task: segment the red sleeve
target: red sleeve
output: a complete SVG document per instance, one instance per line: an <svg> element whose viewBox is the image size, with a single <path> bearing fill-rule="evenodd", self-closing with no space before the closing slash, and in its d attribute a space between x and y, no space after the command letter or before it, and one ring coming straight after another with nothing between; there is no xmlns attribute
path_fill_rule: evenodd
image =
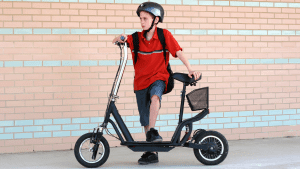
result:
<svg viewBox="0 0 300 169"><path fill-rule="evenodd" d="M127 46L130 48L133 47L133 40L132 35L128 35L127 37L127 41L125 42L127 42Z"/></svg>
<svg viewBox="0 0 300 169"><path fill-rule="evenodd" d="M172 55L173 57L177 58L178 56L177 57L176 52L180 50L182 51L182 49L176 40L171 33L172 32L170 32L166 29L164 29L164 34L165 38L166 48Z"/></svg>
<svg viewBox="0 0 300 169"><path fill-rule="evenodd" d="M130 49L131 53L134 48L133 44L133 40L132 35L128 35L127 38L127 44ZM133 61L134 54L132 54L132 59Z"/></svg>

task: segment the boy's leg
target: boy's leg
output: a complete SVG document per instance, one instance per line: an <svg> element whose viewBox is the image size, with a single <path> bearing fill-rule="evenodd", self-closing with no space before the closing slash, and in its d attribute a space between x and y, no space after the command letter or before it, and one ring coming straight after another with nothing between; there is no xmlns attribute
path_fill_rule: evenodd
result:
<svg viewBox="0 0 300 169"><path fill-rule="evenodd" d="M145 134L151 129L149 128L154 128L155 126L156 121L160 106L159 97L157 95L153 95L151 99L150 110L149 121L149 125L145 126L144 125L145 133Z"/></svg>
<svg viewBox="0 0 300 169"><path fill-rule="evenodd" d="M145 134L151 129L149 128L154 128L155 126L160 105L159 98L157 95L153 95L151 99L150 109L149 124L150 125L144 126L145 130ZM154 153L153 151L152 153Z"/></svg>
<svg viewBox="0 0 300 169"><path fill-rule="evenodd" d="M159 97L157 95L153 95L151 99L150 112L149 125L149 129L152 128L156 127L155 126L155 122L156 124L157 117L159 110L160 106Z"/></svg>

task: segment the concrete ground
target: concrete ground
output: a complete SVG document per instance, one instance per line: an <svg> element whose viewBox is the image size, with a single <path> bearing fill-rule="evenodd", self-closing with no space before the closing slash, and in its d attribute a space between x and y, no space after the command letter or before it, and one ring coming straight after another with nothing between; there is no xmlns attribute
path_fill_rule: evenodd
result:
<svg viewBox="0 0 300 169"><path fill-rule="evenodd" d="M108 160L100 168L167 168L171 169L176 168L187 168L191 169L202 168L217 168L228 169L239 168L237 169L246 168L260 168L283 169L293 169L300 168L300 137L290 137L286 138L274 138L266 139L244 140L239 140L229 141L229 153L226 159L220 164L216 166L206 166L200 163L196 158L191 148L177 147L168 152L159 152L159 163L146 165L138 165L137 162L143 152L134 152L126 147L117 147L111 148L110 154ZM66 151L38 152L30 153L8 154L0 154L0 168L7 169L11 168L34 169L44 169L67 168L85 168L79 164L75 158L73 150L68 150Z"/></svg>

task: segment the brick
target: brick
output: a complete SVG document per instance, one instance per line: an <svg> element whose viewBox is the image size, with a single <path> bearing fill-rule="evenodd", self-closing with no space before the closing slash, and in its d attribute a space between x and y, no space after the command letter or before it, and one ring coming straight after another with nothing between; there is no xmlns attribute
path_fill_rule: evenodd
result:
<svg viewBox="0 0 300 169"><path fill-rule="evenodd" d="M44 138L44 144L49 144L58 143L62 143L62 138Z"/></svg>
<svg viewBox="0 0 300 169"><path fill-rule="evenodd" d="M32 8L50 8L50 3L44 3L46 2L42 3L32 3Z"/></svg>
<svg viewBox="0 0 300 169"><path fill-rule="evenodd" d="M88 9L105 9L105 4L86 4L88 5Z"/></svg>
<svg viewBox="0 0 300 169"><path fill-rule="evenodd" d="M255 12L251 10L253 10L253 8L251 7L238 7L238 11L241 12Z"/></svg>
<svg viewBox="0 0 300 169"><path fill-rule="evenodd" d="M247 129L245 128L240 128L236 129L232 129L232 133L234 134L235 133L247 133Z"/></svg>
<svg viewBox="0 0 300 169"><path fill-rule="evenodd" d="M50 145L34 145L33 147L34 151L52 151L53 149L53 145L52 144Z"/></svg>
<svg viewBox="0 0 300 169"><path fill-rule="evenodd" d="M72 147L72 144L53 144L53 150L68 150L72 149L73 145Z"/></svg>
<svg viewBox="0 0 300 169"><path fill-rule="evenodd" d="M245 13L230 13L230 17L237 18L241 17L244 18L245 17Z"/></svg>
<svg viewBox="0 0 300 169"><path fill-rule="evenodd" d="M232 30L233 29L245 29L246 27L246 25L244 24L230 24ZM241 21L243 20L239 20L239 23L243 23L243 21L247 22L245 20ZM233 36L230 38L238 38L234 36ZM252 23L252 21L249 21L249 23ZM242 38L245 39L245 37Z"/></svg>
<svg viewBox="0 0 300 169"><path fill-rule="evenodd" d="M293 137L298 136L298 132L296 131L288 131L290 132L285 132L281 133L284 134L281 136L285 137L292 136Z"/></svg>
<svg viewBox="0 0 300 169"><path fill-rule="evenodd" d="M45 15L59 15L59 9L42 9L42 14Z"/></svg>
<svg viewBox="0 0 300 169"><path fill-rule="evenodd" d="M69 10L62 10L64 9L60 10L61 14L62 15L78 15L79 14L79 10L73 10L67 9ZM71 17L72 17L73 16L71 16Z"/></svg>
<svg viewBox="0 0 300 169"><path fill-rule="evenodd" d="M13 146L9 147L0 147L0 152L5 153L14 153L15 151L15 147Z"/></svg>
<svg viewBox="0 0 300 169"><path fill-rule="evenodd" d="M268 24L281 24L281 19L268 19Z"/></svg>
<svg viewBox="0 0 300 169"><path fill-rule="evenodd" d="M42 12L42 10L40 9L23 9L23 14L41 14ZM25 26L25 23L24 24Z"/></svg>
<svg viewBox="0 0 300 169"><path fill-rule="evenodd" d="M124 9L135 10L136 10L136 7L138 7L134 4L124 4L123 7L124 5ZM168 6L163 8L166 10L174 10L174 6Z"/></svg>
<svg viewBox="0 0 300 169"><path fill-rule="evenodd" d="M214 12L199 12L199 16L202 17L214 17Z"/></svg>
<svg viewBox="0 0 300 169"><path fill-rule="evenodd" d="M214 6L208 6L206 7L207 11L222 11L222 7Z"/></svg>
<svg viewBox="0 0 300 169"><path fill-rule="evenodd" d="M195 22L198 23L206 23L207 22L207 18L192 18L192 22L195 23Z"/></svg>
<svg viewBox="0 0 300 169"><path fill-rule="evenodd" d="M254 139L254 137L255 139L254 134L240 134L240 139Z"/></svg>
<svg viewBox="0 0 300 169"><path fill-rule="evenodd" d="M24 114L6 114L6 120L20 120L24 119ZM4 112L1 110L0 108L1 112Z"/></svg>
<svg viewBox="0 0 300 169"><path fill-rule="evenodd" d="M241 135L237 134L232 134L230 135L223 135L225 136L227 140L239 140L240 137L239 136Z"/></svg>
<svg viewBox="0 0 300 169"><path fill-rule="evenodd" d="M175 6L175 11L181 11L179 10L186 11L190 11L191 10L191 6L179 5L181 6Z"/></svg>
<svg viewBox="0 0 300 169"><path fill-rule="evenodd" d="M234 18L223 18L223 23L238 23L238 20Z"/></svg>
<svg viewBox="0 0 300 169"><path fill-rule="evenodd" d="M33 146L15 146L15 153L26 152L33 152Z"/></svg>
<svg viewBox="0 0 300 169"><path fill-rule="evenodd" d="M123 9L123 5L115 4L106 4L106 9Z"/></svg>
<svg viewBox="0 0 300 169"><path fill-rule="evenodd" d="M214 24L200 24L200 29L213 29L214 28Z"/></svg>
<svg viewBox="0 0 300 169"><path fill-rule="evenodd" d="M206 11L206 6L191 6L191 11Z"/></svg>
<svg viewBox="0 0 300 169"><path fill-rule="evenodd" d="M258 138L268 138L268 136L269 138L268 133L255 133L255 136L253 137Z"/></svg>
<svg viewBox="0 0 300 169"><path fill-rule="evenodd" d="M6 101L6 105L7 107L11 107L24 106L25 104L25 102L23 101Z"/></svg>
<svg viewBox="0 0 300 169"><path fill-rule="evenodd" d="M183 16L193 17L197 17L198 16L198 12L183 12ZM190 10L189 9L189 11L190 11Z"/></svg>
<svg viewBox="0 0 300 169"><path fill-rule="evenodd" d="M274 18L274 14L270 13L260 13L260 18Z"/></svg>
<svg viewBox="0 0 300 169"><path fill-rule="evenodd" d="M300 16L300 14L289 14L289 18L299 18Z"/></svg>
<svg viewBox="0 0 300 169"><path fill-rule="evenodd" d="M41 138L36 138L32 139L24 139L25 143L25 145L34 145L43 144L43 139Z"/></svg>
<svg viewBox="0 0 300 169"><path fill-rule="evenodd" d="M279 30L288 29L288 25L275 25L275 31L276 29Z"/></svg>
<svg viewBox="0 0 300 169"><path fill-rule="evenodd" d="M57 3L53 3L51 4L51 8L65 9L68 9L70 5L69 3L61 3L55 2Z"/></svg>
<svg viewBox="0 0 300 169"><path fill-rule="evenodd" d="M260 127L256 127L254 128L247 128L247 131L250 133L260 133L262 129Z"/></svg>
<svg viewBox="0 0 300 169"><path fill-rule="evenodd" d="M13 146L24 145L24 140L5 140L5 146Z"/></svg>
<svg viewBox="0 0 300 169"><path fill-rule="evenodd" d="M12 2L1 2L0 5L0 7L5 8L10 8L14 5L13 4Z"/></svg>
<svg viewBox="0 0 300 169"><path fill-rule="evenodd" d="M283 136L283 132L269 132L268 136L271 138L276 137L282 137Z"/></svg>
<svg viewBox="0 0 300 169"><path fill-rule="evenodd" d="M179 23L184 22L190 23L191 21L191 19L190 18L186 18L176 17L175 20L175 22L181 22Z"/></svg>
<svg viewBox="0 0 300 169"><path fill-rule="evenodd" d="M245 17L255 18L259 18L259 13L246 13Z"/></svg>
<svg viewBox="0 0 300 169"><path fill-rule="evenodd" d="M71 105L69 106L50 106L53 107L53 111L65 112L69 112L71 111ZM74 115L64 116L65 117L79 117L81 116L76 116L76 114L72 114ZM71 113L75 113L73 112L71 112Z"/></svg>
<svg viewBox="0 0 300 169"><path fill-rule="evenodd" d="M83 3L78 4L74 3L70 3L70 9L87 9L87 4Z"/></svg>
<svg viewBox="0 0 300 169"><path fill-rule="evenodd" d="M3 14L22 14L22 9L3 9Z"/></svg>
<svg viewBox="0 0 300 169"><path fill-rule="evenodd" d="M5 88L5 93L23 93L24 89L23 87L12 87L8 88Z"/></svg>
<svg viewBox="0 0 300 169"><path fill-rule="evenodd" d="M266 19L253 19L253 23L267 23L269 21Z"/></svg>

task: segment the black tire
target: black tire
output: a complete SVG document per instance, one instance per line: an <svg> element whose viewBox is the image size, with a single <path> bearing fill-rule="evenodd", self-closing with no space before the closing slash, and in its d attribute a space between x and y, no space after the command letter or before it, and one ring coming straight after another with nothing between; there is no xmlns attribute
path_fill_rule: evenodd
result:
<svg viewBox="0 0 300 169"><path fill-rule="evenodd" d="M97 154L96 159L93 161L88 161L90 160L94 160L90 157L92 157L93 152L89 152L91 151L87 150L95 145L94 143L90 143L90 141L91 138L93 133L87 133L83 135L77 140L77 141L74 148L74 153L77 160L80 164L88 168L93 168L98 167L104 164L107 160L109 156L110 150L109 144L108 143L106 139L102 136L100 140ZM89 144L86 145L92 145L90 146L86 146L86 151L82 149L82 143L89 143ZM84 156L86 153L87 155L85 158ZM100 152L101 154L100 158L99 159ZM88 159L84 159L86 158L90 158ZM104 148L104 152L103 150Z"/></svg>
<svg viewBox="0 0 300 169"><path fill-rule="evenodd" d="M207 165L217 165L224 161L228 154L229 148L228 143L225 137L220 133L216 131L206 131L200 133L195 140L195 144L212 144L210 145L214 146L214 150L212 151L207 150L207 151L199 149L193 149L196 157L202 164Z"/></svg>

